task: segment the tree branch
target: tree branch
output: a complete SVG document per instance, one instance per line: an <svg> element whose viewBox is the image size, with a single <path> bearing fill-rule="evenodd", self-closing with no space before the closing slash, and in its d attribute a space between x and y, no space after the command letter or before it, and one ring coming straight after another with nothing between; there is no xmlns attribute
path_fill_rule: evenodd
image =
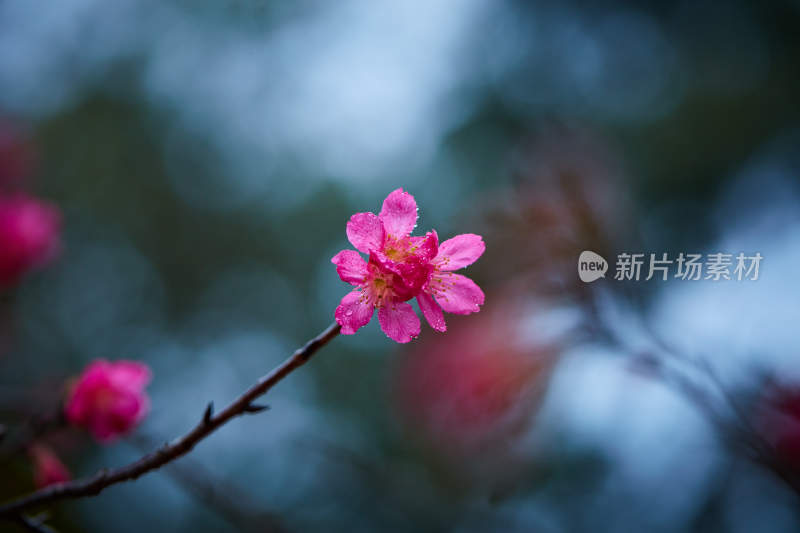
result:
<svg viewBox="0 0 800 533"><path fill-rule="evenodd" d="M199 423L189 432L134 462L116 469L103 469L90 477L44 488L13 500L0 506L0 517L14 519L23 511L62 500L97 495L106 488L112 485L137 478L183 456L193 449L195 445L232 419L243 414L258 412L261 406L256 406L251 403L264 394L294 370L304 364L322 347L339 334L340 326L334 322L321 333L260 379L221 411L215 414L210 403L206 409Z"/></svg>

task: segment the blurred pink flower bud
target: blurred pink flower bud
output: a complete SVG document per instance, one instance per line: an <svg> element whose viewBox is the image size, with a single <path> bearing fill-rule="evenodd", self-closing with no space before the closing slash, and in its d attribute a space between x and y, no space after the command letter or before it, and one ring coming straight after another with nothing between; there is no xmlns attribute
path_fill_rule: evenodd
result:
<svg viewBox="0 0 800 533"><path fill-rule="evenodd" d="M60 214L57 208L48 203L23 194L17 194L7 197L0 197L0 286L7 286L15 284L23 274L34 268L41 266L54 257L59 248Z"/></svg>
<svg viewBox="0 0 800 533"><path fill-rule="evenodd" d="M410 428L415 429L445 458L461 465L478 463L478 469L495 470L516 461L508 449L531 423L533 414L538 407L554 360L552 347L533 345L523 337L517 308L508 300L468 324L457 324L447 337L437 337L406 356L395 375L396 401ZM479 456L481 461L468 460Z"/></svg>
<svg viewBox="0 0 800 533"><path fill-rule="evenodd" d="M103 443L109 443L132 430L145 416L149 409L149 399L143 390L151 379L151 372L148 366L139 362L122 360L113 362L100 359L92 362L78 379L69 392L65 408L66 417L71 424L87 428L97 440Z"/></svg>
<svg viewBox="0 0 800 533"><path fill-rule="evenodd" d="M33 472L35 487L42 488L51 485L66 482L70 480L71 476L69 471L51 449L41 444L33 444L28 451L29 455L33 463L34 473Z"/></svg>

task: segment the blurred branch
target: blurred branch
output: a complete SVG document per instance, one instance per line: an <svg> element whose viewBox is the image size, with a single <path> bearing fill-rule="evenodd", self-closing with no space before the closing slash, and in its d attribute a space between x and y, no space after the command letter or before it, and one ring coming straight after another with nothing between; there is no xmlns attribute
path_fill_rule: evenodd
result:
<svg viewBox="0 0 800 533"><path fill-rule="evenodd" d="M692 357L686 354L660 336L650 324L643 322L644 329L659 351L666 357L634 350L618 336L612 325L605 322L595 294L586 301L588 313L598 326L593 329L593 333L609 344L630 353L641 362L645 362L651 373L688 399L719 433L727 447L735 451L743 451L751 461L769 471L784 483L800 498L800 472L790 471L781 463L773 447L752 424L750 418L707 359L700 357ZM703 386L689 376L687 368L702 376L710 386ZM723 411L714 407L712 396L721 399ZM668 361L677 362L680 367L666 365Z"/></svg>
<svg viewBox="0 0 800 533"><path fill-rule="evenodd" d="M0 517L11 518L28 509L66 499L72 499L97 495L106 488L112 485L137 478L175 460L191 451L195 445L232 419L241 415L262 411L264 407L252 403L297 368L303 365L322 347L339 334L340 326L334 322L321 333L264 376L221 411L215 414L211 402L206 408L200 422L189 432L134 462L120 468L99 470L94 476L44 488L0 506Z"/></svg>
<svg viewBox="0 0 800 533"><path fill-rule="evenodd" d="M285 531L274 514L261 510L248 493L231 484L217 478L200 462L187 457L181 461L167 465L163 471L185 492L215 512L241 532L264 533L271 532L276 533ZM144 451L151 449L155 446L156 440L138 433L130 439L135 447Z"/></svg>

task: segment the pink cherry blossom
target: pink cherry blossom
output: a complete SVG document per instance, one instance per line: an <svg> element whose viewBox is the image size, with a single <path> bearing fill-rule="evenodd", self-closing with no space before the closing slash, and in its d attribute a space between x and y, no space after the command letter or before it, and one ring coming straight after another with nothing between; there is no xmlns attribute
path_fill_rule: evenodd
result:
<svg viewBox="0 0 800 533"><path fill-rule="evenodd" d="M34 444L29 448L28 452L33 464L33 472L34 482L37 488L42 488L51 485L66 482L70 480L71 476L69 471L51 449L41 444Z"/></svg>
<svg viewBox="0 0 800 533"><path fill-rule="evenodd" d="M57 208L48 203L23 194L17 194L7 197L0 197L0 285L13 285L28 271L42 265L54 257L59 248L60 214Z"/></svg>
<svg viewBox="0 0 800 533"><path fill-rule="evenodd" d="M396 342L406 343L420 334L420 321L408 301L415 297L428 323L437 331L447 330L442 310L457 314L467 314L479 311L485 295L473 281L452 271L468 266L478 259L486 249L480 235L468 234L459 235L440 244L437 233L433 230L422 236L410 236L417 223L417 205L413 196L399 188L387 196L378 215L371 213L355 213L346 226L347 237L356 250L343 250L331 258L341 279L357 288L344 297L334 313L343 334L353 334L371 320L374 310L378 308L378 319L384 333ZM368 255L367 261L358 252Z"/></svg>
<svg viewBox="0 0 800 533"><path fill-rule="evenodd" d="M88 429L97 440L103 443L108 443L127 433L142 420L149 410L149 399L143 390L151 378L151 372L147 366L139 362L122 360L114 362L99 359L91 363L84 371L70 391L65 408L65 412L68 422Z"/></svg>

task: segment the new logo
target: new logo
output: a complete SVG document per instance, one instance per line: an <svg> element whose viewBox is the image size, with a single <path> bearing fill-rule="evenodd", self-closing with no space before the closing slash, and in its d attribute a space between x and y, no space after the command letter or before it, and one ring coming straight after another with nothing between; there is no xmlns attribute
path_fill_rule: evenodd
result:
<svg viewBox="0 0 800 533"><path fill-rule="evenodd" d="M592 282L604 276L608 269L608 264L602 256L591 251L583 251L580 255L578 261L578 273L581 281L588 283Z"/></svg>

